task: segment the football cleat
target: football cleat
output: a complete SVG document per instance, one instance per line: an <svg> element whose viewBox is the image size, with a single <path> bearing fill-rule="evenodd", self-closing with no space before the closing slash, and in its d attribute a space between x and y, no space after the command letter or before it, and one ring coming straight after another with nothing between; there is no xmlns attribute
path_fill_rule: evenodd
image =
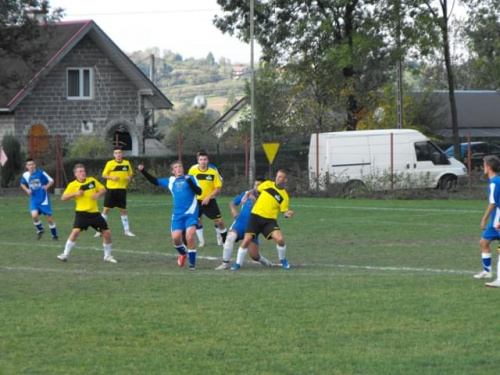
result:
<svg viewBox="0 0 500 375"><path fill-rule="evenodd" d="M282 268L286 270L289 270L290 268L290 266L288 262L284 257L281 261Z"/></svg>
<svg viewBox="0 0 500 375"><path fill-rule="evenodd" d="M127 237L135 237L135 234L131 233L133 232L128 231L123 234Z"/></svg>
<svg viewBox="0 0 500 375"><path fill-rule="evenodd" d="M104 262L115 263L117 263L117 261L113 256L109 255L110 256L106 256L103 258Z"/></svg>
<svg viewBox="0 0 500 375"><path fill-rule="evenodd" d="M485 283L485 286L490 287L500 287L500 279L498 279L496 280L491 282Z"/></svg>
<svg viewBox="0 0 500 375"><path fill-rule="evenodd" d="M236 271L240 269L241 267L242 266L238 263L235 263L231 268L232 271Z"/></svg>
<svg viewBox="0 0 500 375"><path fill-rule="evenodd" d="M101 237L102 236L101 232L96 232L94 235L95 238Z"/></svg>
<svg viewBox="0 0 500 375"><path fill-rule="evenodd" d="M44 234L44 230L39 230L37 233L37 240L40 240L41 239L43 234Z"/></svg>
<svg viewBox="0 0 500 375"><path fill-rule="evenodd" d="M187 254L182 254L178 256L177 263L179 267L183 267L185 263L187 256Z"/></svg>
<svg viewBox="0 0 500 375"><path fill-rule="evenodd" d="M61 255L60 253L57 257L58 260L59 258L59 260L64 262L68 260L68 256L63 253Z"/></svg>
<svg viewBox="0 0 500 375"><path fill-rule="evenodd" d="M479 279L489 279L493 276L491 272L483 271L479 273L475 275L474 274L474 278Z"/></svg>
<svg viewBox="0 0 500 375"><path fill-rule="evenodd" d="M189 270L191 271L195 271L195 265L194 264L190 264L189 266Z"/></svg>
<svg viewBox="0 0 500 375"><path fill-rule="evenodd" d="M205 242L203 241L199 241L198 248L204 247L205 246Z"/></svg>
<svg viewBox="0 0 500 375"><path fill-rule="evenodd" d="M230 268L229 263L230 262L222 262L219 266L215 268L216 271L225 270L229 269Z"/></svg>
<svg viewBox="0 0 500 375"><path fill-rule="evenodd" d="M54 236L51 238L55 241L58 241L58 239L59 241L58 236Z"/></svg>

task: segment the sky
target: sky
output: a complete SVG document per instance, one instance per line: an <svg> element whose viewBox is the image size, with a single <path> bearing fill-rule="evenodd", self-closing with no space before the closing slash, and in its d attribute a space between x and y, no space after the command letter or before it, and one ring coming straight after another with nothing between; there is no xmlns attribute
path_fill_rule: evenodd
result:
<svg viewBox="0 0 500 375"><path fill-rule="evenodd" d="M250 44L246 44L240 41L234 36L225 35L212 24L212 20L215 14L222 15L220 7L215 0L74 0L49 0L52 9L58 7L65 9L65 15L61 21L82 20L92 19L124 52L128 53L153 47L158 47L161 51L168 50L181 54L184 59L191 58L205 58L210 51L217 62L222 57L228 59L234 64L240 63L249 65L251 56ZM260 48L254 41L254 62L257 62L260 55Z"/></svg>

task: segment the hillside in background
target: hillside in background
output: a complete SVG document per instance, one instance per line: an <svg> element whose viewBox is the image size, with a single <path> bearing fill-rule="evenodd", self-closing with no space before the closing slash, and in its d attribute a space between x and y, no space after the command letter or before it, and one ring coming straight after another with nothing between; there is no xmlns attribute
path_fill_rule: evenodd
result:
<svg viewBox="0 0 500 375"><path fill-rule="evenodd" d="M231 105L244 95L245 84L247 77L249 80L249 67L231 64L229 60L222 58L217 61L210 52L205 59L183 58L180 54L169 51L160 52L158 47L144 51L137 51L127 55L134 62L145 75L152 77L155 84L174 104L177 108L191 104L195 96L202 95L206 98L208 108L216 111L221 114Z"/></svg>

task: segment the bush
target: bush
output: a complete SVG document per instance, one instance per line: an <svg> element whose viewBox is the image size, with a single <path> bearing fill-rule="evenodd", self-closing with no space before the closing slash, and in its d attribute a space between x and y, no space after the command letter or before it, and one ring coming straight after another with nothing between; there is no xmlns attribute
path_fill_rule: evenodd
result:
<svg viewBox="0 0 500 375"><path fill-rule="evenodd" d="M112 145L105 137L93 135L88 135L82 134L78 136L70 150L70 156L74 158L86 158L103 157L107 156L112 155L113 151Z"/></svg>
<svg viewBox="0 0 500 375"><path fill-rule="evenodd" d="M2 147L8 158L7 162L5 164L1 169L1 185L3 188L19 186L20 176L24 169L24 155L21 150L21 145L19 141L12 135L7 135L3 137Z"/></svg>

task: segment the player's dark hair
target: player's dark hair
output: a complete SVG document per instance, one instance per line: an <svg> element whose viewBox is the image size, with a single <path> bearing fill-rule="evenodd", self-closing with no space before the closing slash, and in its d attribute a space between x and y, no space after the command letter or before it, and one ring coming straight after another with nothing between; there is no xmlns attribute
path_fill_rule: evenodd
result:
<svg viewBox="0 0 500 375"><path fill-rule="evenodd" d="M488 166L496 173L500 173L500 159L495 155L488 155L483 158L484 163Z"/></svg>
<svg viewBox="0 0 500 375"><path fill-rule="evenodd" d="M28 162L34 162L34 159L30 157L25 160L26 164Z"/></svg>
<svg viewBox="0 0 500 375"><path fill-rule="evenodd" d="M254 179L256 180L254 181L263 182L267 180L263 177L258 177Z"/></svg>
<svg viewBox="0 0 500 375"><path fill-rule="evenodd" d="M197 154L197 158L201 156L205 156L207 157L209 156L207 152L204 150L200 150Z"/></svg>
<svg viewBox="0 0 500 375"><path fill-rule="evenodd" d="M113 149L113 151L119 150L122 151L122 147L120 146L115 146Z"/></svg>

